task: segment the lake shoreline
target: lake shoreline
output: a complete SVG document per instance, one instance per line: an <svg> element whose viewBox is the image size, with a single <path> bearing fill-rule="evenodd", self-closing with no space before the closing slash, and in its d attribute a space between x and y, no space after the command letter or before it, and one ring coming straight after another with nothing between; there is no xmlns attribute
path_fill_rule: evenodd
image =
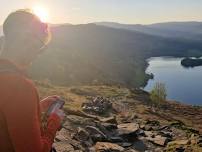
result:
<svg viewBox="0 0 202 152"><path fill-rule="evenodd" d="M152 57L145 60L148 64L145 71L146 74L153 74L154 78L148 80L147 84L143 89L149 92L152 88L155 83L156 82L160 82L165 83L167 91L168 91L168 99L178 101L181 103L183 103L194 106L200 106L202 105L200 101L202 101L202 98L199 92L202 89L200 85L200 74L202 74L202 67L190 68L186 68L182 66L181 65L181 61L184 57L177 57L168 56L164 57Z"/></svg>

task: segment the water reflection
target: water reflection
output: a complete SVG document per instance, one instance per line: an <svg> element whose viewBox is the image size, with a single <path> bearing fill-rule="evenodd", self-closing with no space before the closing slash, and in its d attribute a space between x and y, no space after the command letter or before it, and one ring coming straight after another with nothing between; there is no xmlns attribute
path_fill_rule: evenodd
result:
<svg viewBox="0 0 202 152"><path fill-rule="evenodd" d="M147 69L146 73L153 73L154 75L154 79L149 81L147 85L144 89L148 91L150 91L156 82L162 82L166 84L167 94L168 94L168 98L171 99L194 105L202 105L202 66L191 68L184 68L181 64L181 59L183 58L161 57L158 57L154 58L150 58L148 61L150 65Z"/></svg>

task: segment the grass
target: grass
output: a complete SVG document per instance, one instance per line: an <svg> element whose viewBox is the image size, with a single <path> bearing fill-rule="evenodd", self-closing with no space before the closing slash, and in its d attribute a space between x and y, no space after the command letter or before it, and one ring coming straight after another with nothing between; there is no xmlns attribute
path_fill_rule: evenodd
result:
<svg viewBox="0 0 202 152"><path fill-rule="evenodd" d="M86 86L80 86L66 87L54 86L48 83L35 82L36 83L41 99L48 96L53 95L58 95L65 99L66 103L64 108L69 108L77 110L81 110L82 103L94 97L98 96L102 96L111 100L115 104L120 105L120 107L127 107L126 110L122 110L124 114L131 114L135 113L140 118L147 120L158 120L164 124L168 124L172 121L176 121L180 120L191 128L195 128L202 132L202 128L200 124L202 124L202 108L189 106L184 105L173 102L169 102L168 108L164 109L157 109L154 113L148 104L148 98L149 94L145 94L145 93L139 90L135 91L135 90L131 91L131 90L123 87L113 86L98 85ZM194 130L187 130L191 132ZM183 114L186 113L186 115Z"/></svg>
<svg viewBox="0 0 202 152"><path fill-rule="evenodd" d="M80 110L81 104L91 98L98 96L104 96L104 97L112 99L113 98L122 97L126 96L129 92L130 91L124 88L121 88L109 86L80 86L68 87L64 87L54 86L50 84L46 84L38 82L36 82L40 98L41 99L42 99L48 96L55 95L61 96L66 102L65 107L68 108Z"/></svg>

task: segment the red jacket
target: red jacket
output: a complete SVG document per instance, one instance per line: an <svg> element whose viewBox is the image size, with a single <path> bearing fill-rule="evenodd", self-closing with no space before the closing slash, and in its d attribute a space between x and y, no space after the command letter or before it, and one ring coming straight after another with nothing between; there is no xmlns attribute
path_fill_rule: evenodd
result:
<svg viewBox="0 0 202 152"><path fill-rule="evenodd" d="M17 66L6 60L1 59L0 62L0 152L50 152L54 139L56 132L59 127L60 122L60 118L54 114L49 117L47 125L47 129L43 131L41 128L40 117L41 112L40 111L39 97L36 89L31 81L24 76Z"/></svg>

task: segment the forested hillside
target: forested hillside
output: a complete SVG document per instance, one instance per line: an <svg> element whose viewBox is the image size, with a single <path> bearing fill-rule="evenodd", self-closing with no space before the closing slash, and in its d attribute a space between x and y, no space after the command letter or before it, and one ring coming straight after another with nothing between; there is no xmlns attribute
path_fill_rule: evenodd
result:
<svg viewBox="0 0 202 152"><path fill-rule="evenodd" d="M196 55L201 54L200 50L202 50L202 44L194 41L191 41L167 38L145 34L138 32L120 29L116 29L92 24L87 24L85 25L65 25L55 26L51 28L52 34L52 41L45 52L33 65L31 72L32 76L36 79L43 79L48 78L53 83L61 85L67 85L99 83L111 84L112 83L121 84L132 87L138 87L144 85L149 76L145 74L146 63L145 59L152 56L188 56L196 54Z"/></svg>

